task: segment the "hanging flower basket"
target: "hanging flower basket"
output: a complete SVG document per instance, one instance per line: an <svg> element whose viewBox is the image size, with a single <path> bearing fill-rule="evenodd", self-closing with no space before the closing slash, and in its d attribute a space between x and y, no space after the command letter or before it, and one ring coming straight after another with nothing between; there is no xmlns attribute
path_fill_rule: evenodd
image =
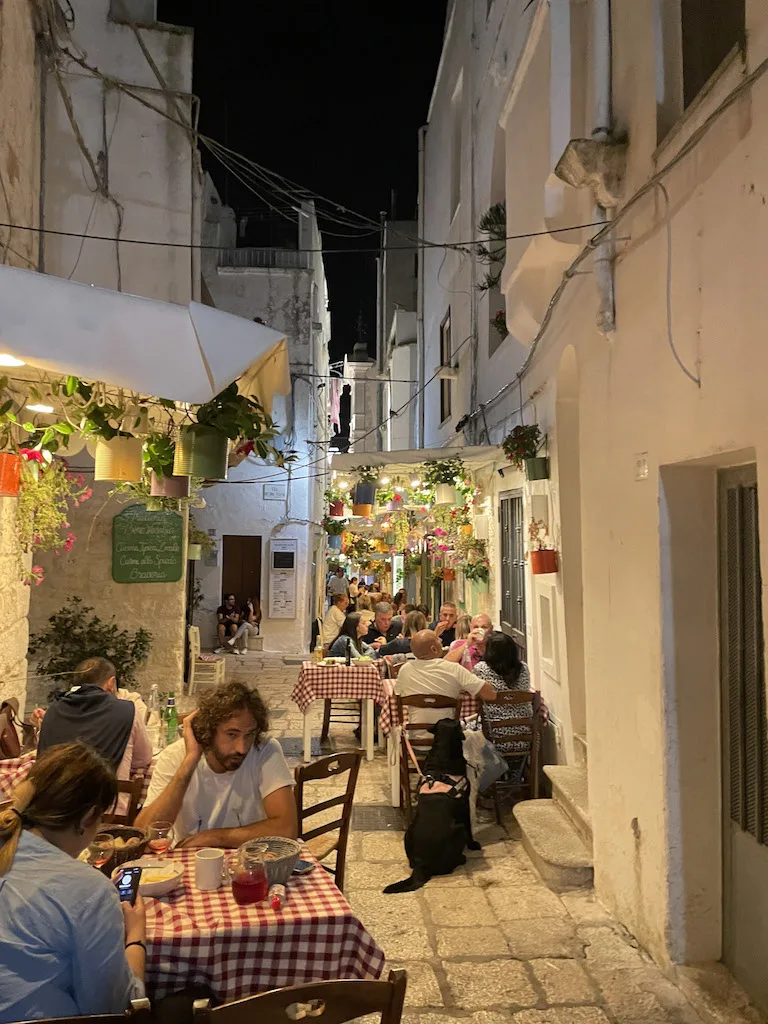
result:
<svg viewBox="0 0 768 1024"><path fill-rule="evenodd" d="M190 476L159 476L153 471L151 474L150 491L150 495L156 497L164 497L177 499L188 498L190 491Z"/></svg>
<svg viewBox="0 0 768 1024"><path fill-rule="evenodd" d="M190 543L188 546L188 550L187 554L188 560L200 560L202 556L202 547L200 544Z"/></svg>
<svg viewBox="0 0 768 1024"><path fill-rule="evenodd" d="M354 502L352 507L353 511L353 516L360 517L370 517L372 513L373 507L372 503L362 503Z"/></svg>
<svg viewBox="0 0 768 1024"><path fill-rule="evenodd" d="M455 581L456 577L456 569L447 567L443 569L443 581L448 582Z"/></svg>
<svg viewBox="0 0 768 1024"><path fill-rule="evenodd" d="M435 505L448 505L453 506L463 504L462 499L453 485L442 483L435 486Z"/></svg>
<svg viewBox="0 0 768 1024"><path fill-rule="evenodd" d="M94 480L98 481L133 482L141 482L143 471L142 438L117 436L109 440L99 437L95 447L95 457Z"/></svg>
<svg viewBox="0 0 768 1024"><path fill-rule="evenodd" d="M471 581L471 588L474 594L479 595L489 593L489 581L479 579Z"/></svg>
<svg viewBox="0 0 768 1024"><path fill-rule="evenodd" d="M549 461L548 457L533 457L524 460L526 476L529 481L549 479Z"/></svg>
<svg viewBox="0 0 768 1024"><path fill-rule="evenodd" d="M353 492L353 503L357 506L367 506L371 509L375 502L376 492L376 483L366 483L358 482L355 486Z"/></svg>
<svg viewBox="0 0 768 1024"><path fill-rule="evenodd" d="M173 468L174 476L193 476L211 480L227 480L229 439L221 432L211 427L195 424L182 427L176 447Z"/></svg>
<svg viewBox="0 0 768 1024"><path fill-rule="evenodd" d="M21 456L11 453L0 453L0 497L18 497L20 488Z"/></svg>
<svg viewBox="0 0 768 1024"><path fill-rule="evenodd" d="M461 525L458 529L460 534L464 536L471 537L473 533L473 529L472 525Z"/></svg>
<svg viewBox="0 0 768 1024"><path fill-rule="evenodd" d="M531 571L533 575L539 575L556 573L558 569L558 565L557 552L552 549L540 549L529 552Z"/></svg>
<svg viewBox="0 0 768 1024"><path fill-rule="evenodd" d="M329 516L336 518L344 518L344 501L343 500L336 500L329 503Z"/></svg>
<svg viewBox="0 0 768 1024"><path fill-rule="evenodd" d="M328 550L336 552L340 552L342 548L342 534L336 535L328 535L327 538Z"/></svg>

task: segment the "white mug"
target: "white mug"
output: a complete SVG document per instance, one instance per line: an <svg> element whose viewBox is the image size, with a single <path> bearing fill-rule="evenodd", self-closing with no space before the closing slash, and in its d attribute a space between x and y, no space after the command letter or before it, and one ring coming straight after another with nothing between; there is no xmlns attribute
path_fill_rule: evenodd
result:
<svg viewBox="0 0 768 1024"><path fill-rule="evenodd" d="M198 890L205 891L211 891L219 888L223 880L224 858L224 850L212 848L203 848L195 854L195 883Z"/></svg>

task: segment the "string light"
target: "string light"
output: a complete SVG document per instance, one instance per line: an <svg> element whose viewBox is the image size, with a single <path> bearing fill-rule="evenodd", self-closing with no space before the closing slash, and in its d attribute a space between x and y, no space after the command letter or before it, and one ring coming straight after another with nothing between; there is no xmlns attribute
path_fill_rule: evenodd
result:
<svg viewBox="0 0 768 1024"><path fill-rule="evenodd" d="M41 404L29 404L25 407L31 412L46 414L50 414L54 412L54 407L49 405Z"/></svg>
<svg viewBox="0 0 768 1024"><path fill-rule="evenodd" d="M26 365L23 361L18 359L7 353L0 353L0 366L7 367L20 367Z"/></svg>

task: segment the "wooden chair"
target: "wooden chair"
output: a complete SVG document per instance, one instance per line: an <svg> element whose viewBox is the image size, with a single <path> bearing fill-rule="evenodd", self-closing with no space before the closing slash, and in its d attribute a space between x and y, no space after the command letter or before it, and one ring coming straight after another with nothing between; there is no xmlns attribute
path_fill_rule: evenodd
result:
<svg viewBox="0 0 768 1024"><path fill-rule="evenodd" d="M123 1014L101 1014L62 1018L36 1020L33 1024L151 1024L153 1017L149 1000L145 998L131 1001L131 1008Z"/></svg>
<svg viewBox="0 0 768 1024"><path fill-rule="evenodd" d="M355 789L364 750L357 750L323 758L306 765L297 766L295 770L295 795L299 827L299 836L318 860L322 861L336 850L336 868L326 868L334 874L337 887L343 892L345 873L345 862ZM343 795L333 797L307 808L303 807L304 785L308 782L328 779L349 772L346 791ZM341 817L331 822L306 830L304 825L305 819L336 806L342 806ZM327 834L337 830L339 835L333 836Z"/></svg>
<svg viewBox="0 0 768 1024"><path fill-rule="evenodd" d="M412 733L424 733L433 723L410 717L406 712L406 708L437 710L453 709L453 718L459 719L461 699L434 694L415 694L406 696L397 696L398 719L401 727L400 772L400 785L401 803L406 819L406 824L410 824L412 817L411 775L416 775L416 769L412 764L405 737ZM434 743L431 733L418 737L418 744L423 756L419 756L419 752L415 751L420 768L429 748Z"/></svg>
<svg viewBox="0 0 768 1024"><path fill-rule="evenodd" d="M408 974L403 970L392 970L387 981L357 980L329 981L279 989L246 998L211 1010L206 999L194 1002L194 1024L286 1024L290 1021L317 1019L322 1024L344 1024L369 1014L381 1013L381 1024L401 1024Z"/></svg>
<svg viewBox="0 0 768 1024"><path fill-rule="evenodd" d="M498 823L502 824L500 790L528 791L528 798L538 799L539 788L541 725L540 713L541 695L539 691L514 690L503 690L498 692L494 708L504 707L511 708L527 704L532 705L532 717L511 717L495 720L488 718L486 705L482 704L480 713L483 732L487 740L494 744L512 769L520 770L520 758L526 759L527 765L523 766L519 782L507 782L500 780L493 784L491 791ZM511 743L520 744L520 752L504 754L500 745ZM521 730L513 737L500 735L500 730L510 727Z"/></svg>
<svg viewBox="0 0 768 1024"><path fill-rule="evenodd" d="M225 681L225 658L218 656L211 660L201 658L200 633L199 626L190 626L188 630L189 652L189 667L188 694L192 695L198 682L211 683L216 687Z"/></svg>
<svg viewBox="0 0 768 1024"><path fill-rule="evenodd" d="M124 813L113 812L102 815L103 823L132 826L139 811L139 805L145 780L144 774L134 776L130 781L118 780L117 785L118 798L124 794L129 796L128 807Z"/></svg>

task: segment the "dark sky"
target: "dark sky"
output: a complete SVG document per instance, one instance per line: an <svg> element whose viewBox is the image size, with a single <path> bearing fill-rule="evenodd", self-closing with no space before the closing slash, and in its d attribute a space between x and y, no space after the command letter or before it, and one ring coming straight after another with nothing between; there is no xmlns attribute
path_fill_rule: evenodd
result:
<svg viewBox="0 0 768 1024"><path fill-rule="evenodd" d="M381 209L389 211L391 189L397 193L397 217L414 217L417 185L417 132L425 119L441 48L446 0L246 0L225 3L220 0L158 0L159 19L195 28L194 89L201 99L201 132L316 192L377 220ZM356 323L362 310L369 345L373 345L375 317L375 254L356 253L325 256L332 311L332 359L350 351L356 340ZM350 232L346 227L321 221L325 248L376 248L377 233L356 240L330 236L329 231ZM226 187L230 204L240 211L259 206L259 200L231 177ZM206 153L203 160L222 194L226 190L223 169Z"/></svg>

